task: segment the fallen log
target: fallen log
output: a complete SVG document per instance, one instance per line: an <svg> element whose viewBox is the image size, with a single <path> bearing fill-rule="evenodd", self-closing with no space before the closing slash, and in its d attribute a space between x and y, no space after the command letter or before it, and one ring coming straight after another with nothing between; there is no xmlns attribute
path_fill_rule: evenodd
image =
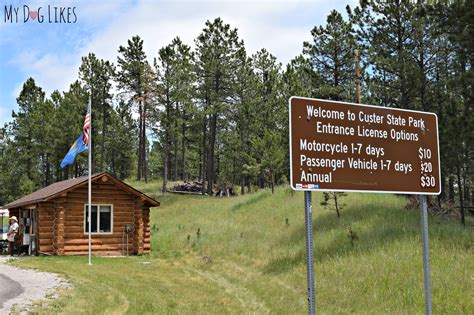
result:
<svg viewBox="0 0 474 315"><path fill-rule="evenodd" d="M196 181L191 182L189 181L185 181L181 182L177 182L169 189L167 189L167 191L173 193L188 194L203 195L202 190L203 192L203 183Z"/></svg>
<svg viewBox="0 0 474 315"><path fill-rule="evenodd" d="M182 194L188 194L199 195L203 195L202 192L201 190L201 192L187 191L181 191L177 190L167 189L167 192L171 193ZM207 195L206 193L205 195Z"/></svg>

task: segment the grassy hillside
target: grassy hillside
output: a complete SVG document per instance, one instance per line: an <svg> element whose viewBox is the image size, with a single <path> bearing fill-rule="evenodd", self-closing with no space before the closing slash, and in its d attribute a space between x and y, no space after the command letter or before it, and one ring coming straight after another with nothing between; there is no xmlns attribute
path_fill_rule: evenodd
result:
<svg viewBox="0 0 474 315"><path fill-rule="evenodd" d="M239 197L222 199L194 196L161 195L157 184L134 184L137 188L157 198L163 205L152 210L152 256L117 258L94 258L94 266L86 266L87 257L42 257L14 262L20 266L58 272L71 280L75 288L64 292L59 299L37 310L48 313L235 313L253 313L302 314L307 312L303 193L290 193L287 188L277 188L275 196L266 190ZM386 314L422 314L424 310L420 224L418 211L411 212L403 209L406 202L403 197L377 194L349 194L340 220L334 212L319 207L321 195L313 192L316 296L317 312L324 314ZM432 273L433 308L435 314L474 313L472 298L474 261L472 230L462 228L457 224L430 217L430 249ZM350 242L349 225L358 238L355 242Z"/></svg>

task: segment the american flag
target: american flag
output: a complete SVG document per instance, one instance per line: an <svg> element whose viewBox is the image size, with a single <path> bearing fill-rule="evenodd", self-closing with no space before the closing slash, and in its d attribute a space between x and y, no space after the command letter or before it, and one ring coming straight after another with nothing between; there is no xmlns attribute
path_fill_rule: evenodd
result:
<svg viewBox="0 0 474 315"><path fill-rule="evenodd" d="M86 145L88 145L89 141L90 123L90 115L89 110L86 115L84 123L82 136L83 142Z"/></svg>

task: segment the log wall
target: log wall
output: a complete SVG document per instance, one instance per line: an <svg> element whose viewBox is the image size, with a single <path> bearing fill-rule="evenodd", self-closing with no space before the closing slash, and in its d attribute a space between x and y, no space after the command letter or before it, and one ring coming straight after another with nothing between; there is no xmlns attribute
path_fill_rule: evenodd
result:
<svg viewBox="0 0 474 315"><path fill-rule="evenodd" d="M151 243L150 222L150 209L148 206L144 206L143 209L143 215L144 229L143 233L144 237L143 244L143 249L144 253L149 253L151 249Z"/></svg>
<svg viewBox="0 0 474 315"><path fill-rule="evenodd" d="M55 201L52 202L43 202L38 204L37 211L38 224L39 244L39 251L45 253L52 254L56 252L53 246L54 235L55 211Z"/></svg>
<svg viewBox="0 0 474 315"><path fill-rule="evenodd" d="M119 188L110 182L100 179L92 183L92 203L103 205L111 204L113 208L113 234L92 234L92 248L93 254L106 255L121 255L125 253L126 245L125 224L134 224L135 228L133 233L129 235L128 248L130 254L142 254L150 251L150 240L149 207L144 205L139 198ZM68 192L50 202L41 202L38 209L39 251L59 255L88 255L88 235L84 229L85 219L84 210L88 200L87 184Z"/></svg>

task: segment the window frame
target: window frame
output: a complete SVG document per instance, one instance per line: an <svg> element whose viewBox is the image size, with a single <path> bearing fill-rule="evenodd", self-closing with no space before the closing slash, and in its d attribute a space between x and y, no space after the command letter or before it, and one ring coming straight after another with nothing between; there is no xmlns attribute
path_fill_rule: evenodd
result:
<svg viewBox="0 0 474 315"><path fill-rule="evenodd" d="M113 208L113 204L91 204L91 207L96 206L97 208L97 228L99 231L100 223L100 207L104 206L105 207L110 207L110 232L99 232L101 231L95 232L91 232L91 235L109 235L113 234L113 221L114 223L113 216L114 211ZM87 235L89 234L86 229L88 222L86 221L88 209L88 204L84 204L84 234Z"/></svg>

